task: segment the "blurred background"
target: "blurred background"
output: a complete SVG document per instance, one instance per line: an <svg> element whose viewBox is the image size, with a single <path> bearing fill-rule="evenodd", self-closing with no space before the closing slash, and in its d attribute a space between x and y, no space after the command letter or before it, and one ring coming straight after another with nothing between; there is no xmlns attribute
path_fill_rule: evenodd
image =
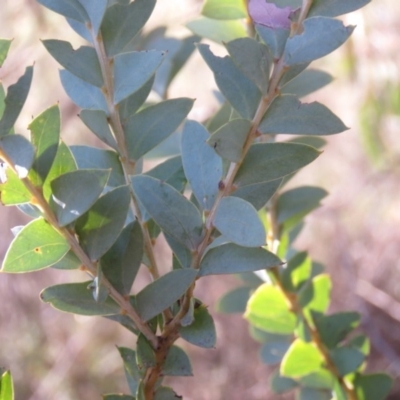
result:
<svg viewBox="0 0 400 400"><path fill-rule="evenodd" d="M322 186L330 193L320 208L307 218L307 225L297 242L296 248L309 251L312 257L325 265L334 282L331 311L354 309L362 314L362 328L371 339L372 349L367 371L385 371L396 380L390 399L400 399L400 77L400 3L396 0L374 1L362 10L343 17L347 24L358 25L347 45L315 65L336 76L334 83L307 98L323 102L339 115L350 129L343 134L330 137L321 157L297 175L295 183ZM49 285L86 279L80 272L47 270L27 275L0 275L0 366L11 369L15 379L16 400L51 400L100 399L102 393L128 391L120 358L115 346L134 346L134 338L116 324L101 318L79 317L58 312L39 300L39 292ZM62 136L68 144L98 144L77 117L78 110L63 91L58 76L59 65L47 54L39 39L54 38L68 40L76 47L83 42L70 28L63 18L39 6L35 0L0 0L0 37L14 39L10 54L0 73L0 78L6 88L16 81L27 65L35 64L34 82L26 105L16 127L16 132L26 134L29 122L43 110L58 102L62 112ZM218 340L216 350L205 350L181 343L191 356L195 377L174 379L174 388L187 400L293 399L293 394L277 396L271 393L268 386L269 368L260 361L258 344L251 339L246 321L239 315L220 315L215 310L216 301L223 293L239 284L235 277L205 277L197 286L197 297L201 298L215 318ZM203 121L216 111L218 104L211 91L216 88L212 76L198 54L194 54L172 84L168 97L186 96L197 99L189 118ZM183 26L200 14L202 0L159 0L147 29L162 25L170 26L168 33L173 36L186 36L191 33ZM10 228L27 223L27 219L15 209L0 206L0 260L12 238ZM164 266L169 267L169 255L161 241L157 245L157 255ZM213 43L213 50L219 52L218 46Z"/></svg>

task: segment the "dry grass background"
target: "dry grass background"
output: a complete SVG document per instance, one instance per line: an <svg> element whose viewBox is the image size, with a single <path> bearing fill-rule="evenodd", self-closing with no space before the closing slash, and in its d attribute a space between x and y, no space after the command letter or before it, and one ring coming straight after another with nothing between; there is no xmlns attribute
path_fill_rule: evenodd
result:
<svg viewBox="0 0 400 400"><path fill-rule="evenodd" d="M344 17L347 23L356 24L357 28L349 44L318 64L338 77L332 85L312 96L328 105L352 128L343 134L330 138L322 156L298 175L294 183L321 185L331 193L322 206L307 219L307 227L297 243L298 249L307 249L314 257L325 264L334 281L332 310L356 309L363 314L362 328L371 338L373 348L368 371L382 370L391 374L396 381L391 400L400 398L400 152L400 108L390 106L400 95L400 3L396 0L376 0L363 10ZM78 317L60 313L39 301L38 294L42 288L57 283L85 279L80 273L48 270L27 275L0 275L0 365L11 368L15 379L17 400L98 400L103 392L128 391L115 345L134 346L134 340L127 332L110 322L99 318ZM269 392L267 381L271 370L259 362L257 345L249 338L246 322L239 315L229 316L218 315L212 308L219 296L237 283L233 277L214 277L201 280L196 295L203 299L215 317L219 340L215 350L203 350L183 344L191 355L195 377L174 379L174 388L188 400L292 399L294 395L276 396ZM63 120L63 136L68 143L96 143L76 117L78 111L62 90L58 77L58 66L45 51L39 40L50 38L70 39L76 46L80 42L61 17L46 11L33 0L0 0L0 37L15 38L10 56L0 73L0 78L6 87L17 80L25 67L35 62L34 82L29 99L18 122L17 132L24 133L31 118L56 102L60 104ZM197 98L191 118L202 120L215 111L216 103L210 93L214 86L212 77L196 54L191 58L182 75L173 84L170 97L185 96ZM199 13L201 0L159 0L149 25L172 24L181 26ZM372 163L365 151L359 122L363 105L373 99L386 106L378 125L371 110L366 114L375 127L373 133L383 145L379 155L379 167ZM14 210L0 206L0 259L12 238L9 228L25 223L27 219ZM167 266L168 255L163 244L159 242L157 256ZM173 34L185 34L185 28L173 28Z"/></svg>

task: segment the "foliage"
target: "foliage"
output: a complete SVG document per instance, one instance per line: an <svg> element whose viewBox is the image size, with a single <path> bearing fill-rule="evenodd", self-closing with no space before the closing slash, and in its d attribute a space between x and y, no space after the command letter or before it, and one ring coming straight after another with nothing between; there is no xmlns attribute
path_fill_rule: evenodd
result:
<svg viewBox="0 0 400 400"><path fill-rule="evenodd" d="M244 312L254 338L262 343L261 359L269 365L281 364L270 381L274 392L281 393L295 389L299 399L384 399L390 389L391 379L384 374L367 375L363 373L369 348L367 338L352 334L359 323L359 314L350 312L327 314L331 287L330 279L320 266L292 247L302 227L304 217L320 204L326 193L322 189L306 186L288 190L284 186L297 171L316 159L325 140L315 137L339 133L347 129L343 122L321 103L302 103L299 98L330 83L331 77L324 72L307 68L312 61L330 53L346 41L354 29L333 18L361 7L369 1L265 1L207 0L202 10L204 17L187 25L196 35L181 40L165 38L160 30L144 35L140 32L154 9L156 0L39 0L39 3L64 16L72 28L89 43L75 51L67 41L45 40L43 45L64 68L59 75L65 91L82 110L79 116L105 147L68 146L60 140L60 114L57 105L46 110L30 124L30 141L12 130L28 94L32 78L32 66L6 93L0 89L0 157L6 165L4 182L0 186L2 204L17 206L34 219L16 233L2 264L3 272L20 273L47 268L80 269L92 278L87 282L62 284L43 289L40 299L63 312L111 318L137 335L136 349L119 348L131 393L127 395L107 394L104 399L168 400L180 397L162 383L163 376L189 376L193 372L186 352L173 344L179 337L196 346L212 349L216 342L215 325L206 307L193 295L197 280L206 275L240 274L247 284L225 295L218 304L221 312ZM218 58L205 43L196 46L212 73L225 102L215 116L204 124L185 120L194 103L190 98L168 99L168 86L190 56L201 35L225 44L228 56ZM163 142L177 131L181 136L181 155L167 159L152 170L142 172L142 161L154 148L163 151ZM161 277L152 246L162 231L172 251L171 270ZM134 295L131 289L142 263L153 281ZM0 398L13 399L11 377L6 371L1 379ZM11 41L0 41L0 62L5 60ZM157 104L146 102L152 88L161 97ZM287 141L278 140L277 134L306 135ZM192 194L190 198L185 193L189 183ZM151 48L156 36L158 49Z"/></svg>

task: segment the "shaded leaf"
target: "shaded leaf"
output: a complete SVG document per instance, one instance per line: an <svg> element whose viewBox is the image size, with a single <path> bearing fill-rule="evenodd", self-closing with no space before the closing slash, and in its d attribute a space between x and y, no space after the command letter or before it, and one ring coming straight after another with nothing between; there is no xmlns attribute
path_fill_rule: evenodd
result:
<svg viewBox="0 0 400 400"><path fill-rule="evenodd" d="M272 253L262 248L248 248L239 246L232 243L228 243L211 249L206 253L201 262L200 267L199 276L229 274L253 271L270 268L280 265L282 261Z"/></svg>
<svg viewBox="0 0 400 400"><path fill-rule="evenodd" d="M341 377L343 377L348 374L357 370L363 362L366 356L358 349L346 346L341 347L332 349L329 353L331 358L337 369Z"/></svg>
<svg viewBox="0 0 400 400"><path fill-rule="evenodd" d="M289 348L291 344L290 341L278 341L274 342L268 342L263 345L260 351L260 357L263 362L268 365L275 365L281 362L282 359L286 352Z"/></svg>
<svg viewBox="0 0 400 400"><path fill-rule="evenodd" d="M260 36L262 40L268 47L272 55L275 60L279 59L282 55L286 44L286 42L289 37L290 33L289 29L281 28L274 29L260 24L255 24L256 31Z"/></svg>
<svg viewBox="0 0 400 400"><path fill-rule="evenodd" d="M121 357L123 360L125 374L129 387L131 393L134 394L137 392L138 384L141 378L141 374L137 366L136 361L136 352L130 348L122 347L117 347Z"/></svg>
<svg viewBox="0 0 400 400"><path fill-rule="evenodd" d="M82 264L82 263L72 250L69 250L65 255L65 256L56 263L51 266L52 268L57 269L65 270L78 269Z"/></svg>
<svg viewBox="0 0 400 400"><path fill-rule="evenodd" d="M299 386L299 384L294 380L293 379L282 376L281 377L279 373L279 369L278 369L273 372L273 373L270 379L270 385L273 392L279 394L284 393L293 389Z"/></svg>
<svg viewBox="0 0 400 400"><path fill-rule="evenodd" d="M296 400L331 400L331 393L325 392L318 390L310 388L306 388L302 387L296 398Z"/></svg>
<svg viewBox="0 0 400 400"><path fill-rule="evenodd" d="M176 400L181 398L181 396L178 396L171 388L162 386L157 389L154 395L154 400Z"/></svg>
<svg viewBox="0 0 400 400"><path fill-rule="evenodd" d="M96 52L93 47L86 46L82 46L75 51L69 42L60 40L44 40L43 43L47 50L57 62L63 66L67 70L84 81L90 84L100 88L104 85L100 64Z"/></svg>
<svg viewBox="0 0 400 400"><path fill-rule="evenodd" d="M59 176L51 181L52 196L53 204L52 204L60 226L64 226L74 221L86 212L95 202L102 192L106 184L110 174L109 170L86 169L69 172ZM79 196L75 195L79 192Z"/></svg>
<svg viewBox="0 0 400 400"><path fill-rule="evenodd" d="M213 206L219 190L218 184L222 177L222 160L207 143L209 135L206 129L200 124L194 121L187 121L184 126L182 136L182 161L185 174L198 201L201 207L206 210L210 210Z"/></svg>
<svg viewBox="0 0 400 400"><path fill-rule="evenodd" d="M284 288L289 291L297 291L310 278L312 267L312 262L305 251L294 255L289 261L285 267L281 271L281 281Z"/></svg>
<svg viewBox="0 0 400 400"><path fill-rule="evenodd" d="M251 288L245 286L241 286L230 291L224 294L218 301L216 305L216 309L218 312L227 314L234 313L245 313L247 303L249 299L250 295Z"/></svg>
<svg viewBox="0 0 400 400"><path fill-rule="evenodd" d="M17 235L12 242L5 256L2 268L2 271L12 273L20 273L34 271L46 268L58 262L68 251L70 247L66 239L47 222L43 219L39 218L26 225Z"/></svg>
<svg viewBox="0 0 400 400"><path fill-rule="evenodd" d="M387 375L383 374L378 374L364 375L358 374L353 382L355 388L356 394L358 399L363 400L384 400L387 396L393 383L392 378Z"/></svg>
<svg viewBox="0 0 400 400"><path fill-rule="evenodd" d="M169 350L166 358L164 362L162 370L162 374L166 376L193 376L191 364L188 356L184 350L177 346L172 346Z"/></svg>
<svg viewBox="0 0 400 400"><path fill-rule="evenodd" d="M352 1L344 0L314 0L309 12L308 16L319 16L334 17L354 11L368 4L372 0L350 0Z"/></svg>
<svg viewBox="0 0 400 400"><path fill-rule="evenodd" d="M45 289L41 292L40 296L43 301L50 304L53 307L61 311L82 315L95 316L119 314L121 310L117 303L109 297L103 302L97 302L92 295L92 290L88 287L92 284L91 280L87 282L63 284L52 286Z"/></svg>
<svg viewBox="0 0 400 400"><path fill-rule="evenodd" d="M320 103L316 102L308 103L301 103L294 95L281 95L276 98L271 105L261 122L259 127L259 131L264 134L276 134L280 133L291 134L320 135L327 135L339 133L348 129L339 118L335 115L326 107Z"/></svg>
<svg viewBox="0 0 400 400"><path fill-rule="evenodd" d="M205 16L214 19L231 20L245 18L247 15L245 4L240 0L206 0L203 6L201 13Z"/></svg>
<svg viewBox="0 0 400 400"><path fill-rule="evenodd" d="M161 229L186 246L190 249L196 249L202 239L202 220L199 212L193 204L177 191L169 185L151 177L142 175L132 177L132 183L134 191L143 205Z"/></svg>
<svg viewBox="0 0 400 400"><path fill-rule="evenodd" d="M193 106L193 100L185 98L180 98L176 99L168 100L146 108L128 119L125 125L126 138L129 155L132 160L137 160L167 138L178 128Z"/></svg>
<svg viewBox="0 0 400 400"><path fill-rule="evenodd" d="M191 269L184 269L180 270L175 270L170 272L151 283L136 295L136 304L138 313L143 320L148 321L169 307L182 296L192 283L196 277L198 271Z"/></svg>
<svg viewBox="0 0 400 400"><path fill-rule="evenodd" d="M104 400L135 400L135 397L129 395L119 394L105 394L107 395L103 395L102 398Z"/></svg>
<svg viewBox="0 0 400 400"><path fill-rule="evenodd" d="M211 52L209 46L204 44L198 44L198 50L214 74L214 77L217 85L221 92L230 103L235 110L240 114L242 118L251 120L253 118L261 98L261 93L255 84L254 84L238 69L229 57L217 57Z"/></svg>

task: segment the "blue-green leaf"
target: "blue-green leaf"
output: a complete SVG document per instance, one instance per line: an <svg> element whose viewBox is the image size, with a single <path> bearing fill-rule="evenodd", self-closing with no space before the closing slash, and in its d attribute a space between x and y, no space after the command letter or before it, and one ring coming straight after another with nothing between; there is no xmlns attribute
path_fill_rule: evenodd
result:
<svg viewBox="0 0 400 400"><path fill-rule="evenodd" d="M202 220L199 211L193 204L177 191L169 185L163 182L148 176L136 176L132 178L132 183L134 190L140 201L155 221L162 229L184 245L193 250L197 248L202 239Z"/></svg>
<svg viewBox="0 0 400 400"><path fill-rule="evenodd" d="M241 286L230 291L224 294L218 301L216 305L216 309L218 312L227 314L234 313L245 313L247 303L249 299L250 293L251 288L247 286Z"/></svg>
<svg viewBox="0 0 400 400"><path fill-rule="evenodd" d="M261 98L261 93L257 86L246 77L235 65L232 60L228 57L221 58L214 55L210 50L209 46L204 44L199 44L198 47L200 53L214 74L215 81L219 89L235 110L240 114L242 118L251 120L253 118Z"/></svg>
<svg viewBox="0 0 400 400"><path fill-rule="evenodd" d="M299 386L299 384L294 380L290 378L287 378L283 376L280 376L279 372L279 368L275 370L270 379L270 385L273 392L279 394L284 393L293 389Z"/></svg>
<svg viewBox="0 0 400 400"><path fill-rule="evenodd" d="M183 295L196 278L198 271L191 269L181 269L172 271L154 281L147 286L140 292L136 295L136 307L140 316L144 321L148 321L169 307Z"/></svg>
<svg viewBox="0 0 400 400"><path fill-rule="evenodd" d="M281 362L282 359L290 346L290 342L286 341L274 341L272 342L268 342L263 345L260 351L260 357L263 362L268 365L275 365Z"/></svg>
<svg viewBox="0 0 400 400"><path fill-rule="evenodd" d="M71 18L84 23L84 22L90 20L84 8L80 3L79 0L65 0L61 1L47 0L38 0L39 3L53 11L62 15L67 18Z"/></svg>
<svg viewBox="0 0 400 400"><path fill-rule="evenodd" d="M150 51L134 52L125 53L118 55L114 58L114 78L115 82L114 95L114 103L118 104L132 94L144 86L150 79L161 63L164 56L164 52L153 50Z"/></svg>
<svg viewBox="0 0 400 400"><path fill-rule="evenodd" d="M257 32L260 36L263 41L268 47L273 57L277 60L282 56L286 43L287 39L289 38L290 32L288 29L280 28L274 29L263 25L257 24L255 26Z"/></svg>
<svg viewBox="0 0 400 400"><path fill-rule="evenodd" d="M81 108L93 110L101 110L107 113L108 109L103 93L100 88L96 87L77 77L68 71L66 70L60 70L60 78L64 89L73 102Z"/></svg>
<svg viewBox="0 0 400 400"><path fill-rule="evenodd" d="M277 134L281 133L290 134L321 135L327 135L339 133L348 129L339 118L335 115L326 107L320 103L316 102L309 103L301 103L296 96L290 95L281 95L274 100L264 117L259 127L259 131L264 134Z"/></svg>
<svg viewBox="0 0 400 400"><path fill-rule="evenodd" d="M191 364L188 356L184 350L177 346L172 346L169 350L166 358L164 362L162 370L162 374L166 376L192 376L193 374Z"/></svg>
<svg viewBox="0 0 400 400"><path fill-rule="evenodd" d="M332 52L346 41L353 31L354 27L345 27L341 21L324 17L313 17L305 20L303 24L305 30L302 34L291 37L287 41L284 52L284 63L288 66L305 63L318 59Z"/></svg>
<svg viewBox="0 0 400 400"><path fill-rule="evenodd" d="M92 291L89 286L93 283L89 281L87 282L63 284L49 287L43 290L40 295L42 301L49 303L56 309L62 311L81 315L94 316L119 314L121 310L117 303L109 297L103 302L96 302L93 296Z"/></svg>
<svg viewBox="0 0 400 400"><path fill-rule="evenodd" d="M5 100L5 107L2 118L0 121L0 137L7 135L10 131L14 125L26 100L30 87L32 79L33 73L33 67L27 67L24 74L20 77L16 83L10 86L9 86Z"/></svg>
<svg viewBox="0 0 400 400"><path fill-rule="evenodd" d="M222 178L222 160L207 143L209 135L206 129L200 124L194 121L187 121L184 127L182 135L182 162L186 176L199 203L204 210L210 210L213 206L219 190L218 184Z"/></svg>
<svg viewBox="0 0 400 400"><path fill-rule="evenodd" d="M202 260L200 266L199 276L226 274L254 271L270 268L281 265L280 259L270 252L262 248L249 248L243 247L230 243L210 249Z"/></svg>
<svg viewBox="0 0 400 400"><path fill-rule="evenodd" d="M180 398L182 396L178 396L171 388L162 386L157 389L154 395L154 400L176 400ZM137 400L142 400L138 398Z"/></svg>
<svg viewBox="0 0 400 400"><path fill-rule="evenodd" d="M372 0L318 0L314 0L309 12L308 16L319 16L334 17L354 11L368 4Z"/></svg>
<svg viewBox="0 0 400 400"><path fill-rule="evenodd" d="M47 50L53 57L58 62L67 70L79 78L87 82L100 88L104 85L101 69L96 52L92 47L87 46L83 46L76 50L74 50L70 43L66 41L56 40L44 40L43 43Z"/></svg>
<svg viewBox="0 0 400 400"><path fill-rule="evenodd" d="M296 400L331 400L332 396L330 395L332 394L325 391L321 391L316 389L305 387L306 388L302 387L296 398Z"/></svg>
<svg viewBox="0 0 400 400"><path fill-rule="evenodd" d="M141 379L141 375L136 363L136 352L130 348L122 347L117 347L123 361L125 374L131 393L134 394L136 393L140 379Z"/></svg>
<svg viewBox="0 0 400 400"><path fill-rule="evenodd" d="M10 245L3 261L2 271L10 273L21 273L39 270L49 267L59 261L68 251L70 247L66 239L47 222L44 219L40 218L31 222L21 229Z"/></svg>
<svg viewBox="0 0 400 400"><path fill-rule="evenodd" d="M155 147L169 136L178 128L193 106L193 100L185 98L179 98L177 99L168 100L146 108L140 112L130 117L127 121L125 125L126 138L129 155L132 160L137 160Z"/></svg>
<svg viewBox="0 0 400 400"><path fill-rule="evenodd" d="M228 240L241 246L250 247L257 247L265 245L266 241L266 234L264 226L259 217L255 208L249 203L237 197L228 196L221 199L215 212L213 224Z"/></svg>
<svg viewBox="0 0 400 400"><path fill-rule="evenodd" d="M86 212L95 202L102 192L106 184L110 174L110 170L99 170L95 169L91 170L79 170L65 173L51 181L53 206L60 225L64 226L74 221Z"/></svg>
<svg viewBox="0 0 400 400"><path fill-rule="evenodd" d="M79 0L82 5L85 9L91 23L91 27L94 32L94 36L97 36L101 24L108 4L108 0Z"/></svg>
<svg viewBox="0 0 400 400"><path fill-rule="evenodd" d="M232 162L238 162L241 158L244 144L248 135L251 125L250 121L242 119L234 119L225 124L209 137L208 142L220 156Z"/></svg>
<svg viewBox="0 0 400 400"><path fill-rule="evenodd" d="M356 371L363 362L366 356L358 349L347 346L340 347L330 350L330 356L338 371L341 377L343 377L348 374Z"/></svg>

